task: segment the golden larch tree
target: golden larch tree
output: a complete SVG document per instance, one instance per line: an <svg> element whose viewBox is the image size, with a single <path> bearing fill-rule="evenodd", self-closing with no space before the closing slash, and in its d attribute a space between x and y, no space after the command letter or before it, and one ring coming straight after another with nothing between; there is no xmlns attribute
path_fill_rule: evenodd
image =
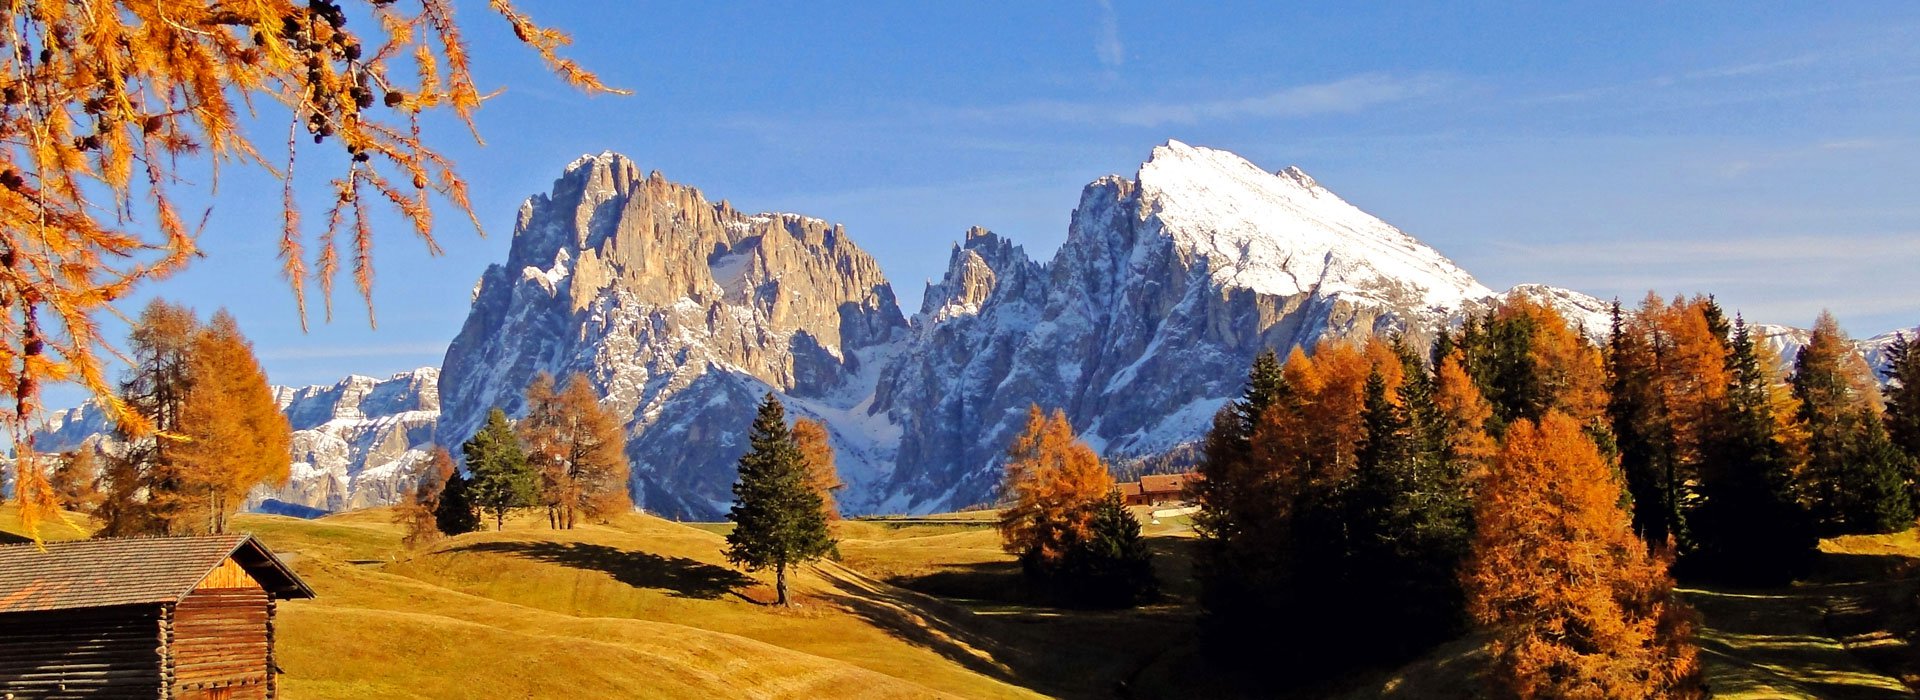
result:
<svg viewBox="0 0 1920 700"><path fill-rule="evenodd" d="M406 491L396 509L394 522L404 528L403 544L409 548L428 544L442 537L436 518L442 496L456 469L450 453L443 447L437 447L421 466L414 485Z"/></svg>
<svg viewBox="0 0 1920 700"><path fill-rule="evenodd" d="M844 487L838 476L828 430L824 424L813 419L801 418L795 421L792 431L793 438L799 447L808 470L808 485L821 496L823 511L829 521L839 520L841 516L834 497L834 492Z"/></svg>
<svg viewBox="0 0 1920 700"><path fill-rule="evenodd" d="M435 253L430 197L436 195L473 219L466 185L448 159L426 144L423 115L449 111L471 128L482 97L452 0L252 0L244 3L191 0L22 0L0 4L0 153L0 397L7 405L0 418L14 438L16 490L29 526L49 513L55 501L27 437L40 410L41 387L48 382L75 381L103 400L108 413L140 437L159 429L115 397L104 375L99 318L137 286L177 272L198 256L198 231L174 202L179 188L206 193L235 170L282 180L283 226L273 234L304 323L307 282L317 280L330 309L330 289L341 267L350 267L361 296L370 302L373 271L372 208L391 205ZM508 0L489 0L488 7L567 82L590 92L614 92L580 66L557 55L569 37L533 23ZM316 233L303 229L295 204L296 165L333 170L331 204ZM264 151L244 127L256 119L283 116L285 154Z"/></svg>
<svg viewBox="0 0 1920 700"><path fill-rule="evenodd" d="M526 389L527 414L514 428L525 446L527 458L538 479L538 497L547 510L551 528L572 529L581 517L603 518L631 507L627 486L630 468L624 452L626 440L619 419L599 404L599 395L583 375L573 375L564 388L556 391L552 376L542 371Z"/></svg>
<svg viewBox="0 0 1920 700"><path fill-rule="evenodd" d="M1442 359L1435 373L1435 399L1444 425L1443 432L1447 440L1446 449L1451 457L1465 461L1479 468L1470 469L1470 480L1475 479L1497 452L1498 448L1486 430L1494 414L1493 408L1464 368L1461 351L1456 350Z"/></svg>
<svg viewBox="0 0 1920 700"><path fill-rule="evenodd" d="M1534 394L1531 398L1533 412L1543 415L1549 411L1558 411L1586 425L1597 425L1605 420L1607 403L1606 375L1603 357L1596 346L1583 335L1582 331L1550 305L1524 296L1516 296L1503 303L1496 315L1500 321L1525 321L1531 332L1527 348L1533 366Z"/></svg>
<svg viewBox="0 0 1920 700"><path fill-rule="evenodd" d="M1075 544L1090 537L1096 506L1115 486L1110 473L1094 451L1078 439L1063 410L1056 409L1050 416L1035 405L1031 406L1026 427L1010 446L1001 491L1002 509L998 525L1005 551L1020 556L1026 566L1044 568L1059 562Z"/></svg>
<svg viewBox="0 0 1920 700"><path fill-rule="evenodd" d="M255 486L284 484L289 477L291 428L280 408L264 373L233 317L223 309L214 314L207 325L195 332L189 352L188 373L190 380L181 410L179 443L174 454L182 482L180 496L190 504L191 522L180 523L190 531L225 533L228 520Z"/></svg>
<svg viewBox="0 0 1920 700"><path fill-rule="evenodd" d="M1472 616L1490 631L1494 671L1489 678L1505 696L1524 698L1666 698L1700 697L1698 652L1692 642L1692 612L1673 595L1667 556L1650 555L1644 542L1633 534L1628 515L1620 506L1620 485L1581 423L1555 410L1537 424L1524 418L1509 426L1504 445L1481 486L1476 512L1477 536L1463 575Z"/></svg>
<svg viewBox="0 0 1920 700"><path fill-rule="evenodd" d="M62 510L84 513L91 513L96 510L103 496L100 489L101 465L97 449L91 445L84 445L59 455L49 478L50 485Z"/></svg>
<svg viewBox="0 0 1920 700"><path fill-rule="evenodd" d="M182 443L184 406L191 381L191 350L199 325L193 310L157 299L147 304L129 332L129 370L120 382L118 401L127 408L128 419L116 427L117 436L126 446L108 458L103 505L95 514L106 536L168 534L192 503L180 494L185 486L176 452ZM126 423L134 421L147 426L147 432Z"/></svg>

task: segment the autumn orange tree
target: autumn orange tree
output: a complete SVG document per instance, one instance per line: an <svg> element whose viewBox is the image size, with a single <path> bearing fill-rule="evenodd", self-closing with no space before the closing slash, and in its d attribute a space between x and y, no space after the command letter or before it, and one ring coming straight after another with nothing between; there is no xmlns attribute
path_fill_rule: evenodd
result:
<svg viewBox="0 0 1920 700"><path fill-rule="evenodd" d="M188 374L190 381L181 412L177 457L183 497L191 501L196 517L204 516L204 532L225 533L228 520L253 488L260 485L283 485L289 477L291 429L254 354L231 314L221 309L195 334L189 349Z"/></svg>
<svg viewBox="0 0 1920 700"><path fill-rule="evenodd" d="M630 470L624 451L625 441L620 419L599 405L597 393L583 375L574 374L563 389L557 391L552 376L541 371L526 390L527 414L514 427L526 449L527 460L539 479L538 498L547 511L550 527L557 529L573 529L580 517L603 518L631 507L626 484Z"/></svg>
<svg viewBox="0 0 1920 700"><path fill-rule="evenodd" d="M1571 322L1549 305L1523 296L1510 298L1489 313L1471 318L1458 331L1442 335L1436 355L1443 357L1458 350L1461 366L1474 380L1495 411L1493 426L1497 434L1505 424L1518 419L1536 419L1554 409L1594 428L1604 428L1607 393L1605 369L1601 353Z"/></svg>
<svg viewBox="0 0 1920 700"><path fill-rule="evenodd" d="M118 426L115 437L126 446L109 457L104 501L95 513L105 535L165 534L180 520L191 503L181 495L185 481L178 456L186 399L192 379L192 347L199 323L192 310L158 299L144 307L129 336L129 366L114 399L145 424L159 432L142 434L125 424Z"/></svg>
<svg viewBox="0 0 1920 700"><path fill-rule="evenodd" d="M998 525L1005 551L1019 556L1025 569L1036 574L1062 562L1075 545L1092 535L1093 507L1114 488L1111 474L1091 448L1078 440L1064 412L1057 409L1049 416L1035 404L1030 407L1025 429L1010 445L1001 490L1002 509Z"/></svg>
<svg viewBox="0 0 1920 700"><path fill-rule="evenodd" d="M1031 405L1026 428L1010 445L1001 492L1002 508L999 526L1005 550L1019 556L1029 588L1056 604L1073 607L1130 607L1157 597L1159 590L1152 559L1136 518L1123 504L1107 466L1090 447L1078 440L1064 412L1057 409L1050 415Z"/></svg>
<svg viewBox="0 0 1920 700"><path fill-rule="evenodd" d="M1493 672L1489 677L1503 696L1526 698L1668 698L1700 697L1698 653L1691 640L1693 614L1673 595L1667 557L1650 555L1620 505L1620 485L1582 423L1552 410L1537 423L1524 418L1509 426L1503 447L1482 485L1476 510L1477 536L1463 575L1473 616L1492 633Z"/></svg>
<svg viewBox="0 0 1920 700"><path fill-rule="evenodd" d="M1628 315L1616 307L1606 355L1610 387L1608 412L1629 492L1634 500L1633 516L1636 530L1648 542L1663 543L1671 536L1685 549L1693 548L1685 519L1714 438L1724 422L1731 382L1730 329L1716 303L1710 297L1675 298L1670 304L1650 292L1638 310Z"/></svg>
<svg viewBox="0 0 1920 700"><path fill-rule="evenodd" d="M144 311L132 332L133 363L123 381L121 399L137 415L163 432L138 436L121 427L123 447L110 454L102 478L107 484L101 507L94 510L106 533L115 535L225 532L226 521L256 485L284 483L289 473L291 430L248 343L230 314L219 310L207 325L200 324L191 310L157 300Z"/></svg>
<svg viewBox="0 0 1920 700"><path fill-rule="evenodd" d="M449 452L443 447L435 449L422 465L413 485L403 496L394 514L394 522L404 528L402 542L405 546L413 547L431 543L444 535L437 521L437 514L441 509L441 502L449 483L456 475L456 467Z"/></svg>
<svg viewBox="0 0 1920 700"><path fill-rule="evenodd" d="M1207 643L1219 657L1284 648L1281 654L1295 673L1323 674L1416 647L1453 626L1461 611L1451 573L1464 547L1467 486L1486 447L1484 429L1491 411L1455 361L1452 374L1434 374L1405 346L1376 337L1363 343L1327 340L1309 354L1295 347L1283 365L1270 351L1255 358L1243 397L1219 412L1205 441L1196 496L1200 509L1195 520L1201 543L1197 566ZM1374 621L1391 616L1401 603L1418 609L1422 621L1394 620L1397 635L1386 639ZM1356 600L1401 585L1388 602ZM1293 632L1277 640L1270 632L1283 626ZM1370 576L1393 577L1394 583L1358 580Z"/></svg>
<svg viewBox="0 0 1920 700"><path fill-rule="evenodd" d="M284 181L284 225L277 235L280 258L304 321L306 283L317 280L325 301L341 267L349 266L361 296L370 302L373 273L371 208L391 205L435 252L430 196L436 195L472 218L465 185L450 161L423 140L422 114L449 111L471 126L482 98L451 0L256 0L240 3L193 0L21 0L0 8L0 216L0 397L8 404L0 417L14 439L16 493L30 526L49 512L55 499L27 440L45 383L71 381L85 386L135 435L157 428L114 396L103 371L99 318L138 285L176 273L198 255L197 230L174 199L179 190L210 190L233 166ZM507 0L487 2L564 80L589 92L616 92L558 53L567 35L534 24ZM295 205L295 166L338 169L330 182L333 204L312 233L303 227ZM285 154L263 150L244 127L268 103L286 114ZM214 176L189 179L185 173L203 170ZM301 139L312 138L313 151L300 151Z"/></svg>
<svg viewBox="0 0 1920 700"><path fill-rule="evenodd" d="M91 514L98 506L101 499L99 475L101 468L97 449L91 445L83 445L58 456L54 467L49 476L49 482L61 509Z"/></svg>
<svg viewBox="0 0 1920 700"><path fill-rule="evenodd" d="M834 498L834 492L844 487L838 476L834 461L834 456L826 426L820 421L802 418L795 421L792 430L793 438L799 447L807 467L809 486L821 497L823 513L829 521L839 520L841 516Z"/></svg>

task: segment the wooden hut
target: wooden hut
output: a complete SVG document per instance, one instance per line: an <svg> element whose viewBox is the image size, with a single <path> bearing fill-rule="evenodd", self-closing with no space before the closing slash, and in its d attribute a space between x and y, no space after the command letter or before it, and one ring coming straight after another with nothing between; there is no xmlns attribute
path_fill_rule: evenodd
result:
<svg viewBox="0 0 1920 700"><path fill-rule="evenodd" d="M256 539L246 534L195 537L112 539L67 542L0 546L0 698L170 698L216 700L275 697L274 614L276 600L313 597L313 591Z"/></svg>

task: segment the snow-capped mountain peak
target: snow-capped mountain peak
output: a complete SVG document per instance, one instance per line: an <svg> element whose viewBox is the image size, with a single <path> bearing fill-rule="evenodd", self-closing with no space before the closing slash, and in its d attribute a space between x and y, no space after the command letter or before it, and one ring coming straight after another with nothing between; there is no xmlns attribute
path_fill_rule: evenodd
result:
<svg viewBox="0 0 1920 700"><path fill-rule="evenodd" d="M1142 216L1160 224L1160 233L1171 238L1184 256L1206 259L1217 284L1273 295L1352 295L1383 302L1412 303L1433 308L1457 308L1465 301L1487 297L1493 293L1440 253L1333 194L1296 166L1272 174L1233 153L1171 141L1156 148L1138 172Z"/></svg>

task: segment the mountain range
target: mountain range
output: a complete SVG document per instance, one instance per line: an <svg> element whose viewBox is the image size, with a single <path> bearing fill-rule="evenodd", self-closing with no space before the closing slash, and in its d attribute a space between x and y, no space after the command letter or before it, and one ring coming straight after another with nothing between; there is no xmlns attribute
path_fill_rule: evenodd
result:
<svg viewBox="0 0 1920 700"><path fill-rule="evenodd" d="M353 376L334 386L276 390L296 430L294 478L286 488L256 492L254 507L334 510L388 502L400 492L432 444L460 444L495 406L518 414L525 386L540 372L587 377L626 424L635 502L651 511L690 519L723 515L755 403L772 391L795 413L827 424L843 480L842 508L855 513L945 511L990 501L1003 451L1031 405L1064 409L1083 438L1116 465L1158 463L1200 438L1218 409L1239 392L1246 366L1261 349L1307 346L1323 338L1398 332L1418 341L1512 295L1524 295L1552 304L1596 337L1605 336L1610 303L1578 292L1536 284L1496 292L1427 245L1341 199L1296 167L1268 172L1229 152L1169 142L1154 149L1133 177L1105 176L1084 187L1064 244L1044 262L1002 235L975 227L950 251L948 269L909 319L877 264L836 224L790 213L747 214L609 152L570 163L549 193L532 196L519 209L508 259L480 276L465 323L438 370L426 368L383 380ZM83 407L56 415L38 442L42 450L62 449L101 432L98 410ZM1805 339L1804 330L1759 326L1773 348L1787 359ZM1872 360L1893 340L1891 333L1860 342Z"/></svg>

